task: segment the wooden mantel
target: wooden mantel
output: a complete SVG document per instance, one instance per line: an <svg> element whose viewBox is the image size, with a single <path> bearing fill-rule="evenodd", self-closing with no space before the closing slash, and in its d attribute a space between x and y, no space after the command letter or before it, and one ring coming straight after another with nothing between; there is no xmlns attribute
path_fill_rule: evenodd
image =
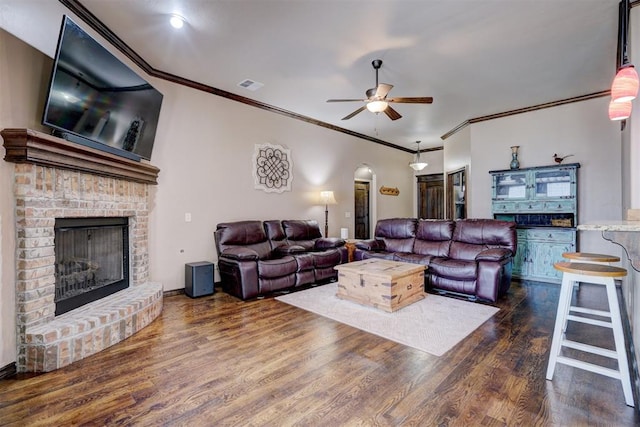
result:
<svg viewBox="0 0 640 427"><path fill-rule="evenodd" d="M16 129L8 128L0 131L0 134L4 141L5 154L4 161L16 163L32 163L37 165L61 168L134 181L149 184L157 184L159 169L151 164L132 160L78 144L40 132L28 129Z"/></svg>

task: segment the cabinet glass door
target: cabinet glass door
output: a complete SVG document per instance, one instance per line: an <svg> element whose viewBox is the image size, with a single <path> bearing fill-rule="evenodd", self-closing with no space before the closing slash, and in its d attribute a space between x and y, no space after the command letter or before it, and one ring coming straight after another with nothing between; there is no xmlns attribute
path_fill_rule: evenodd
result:
<svg viewBox="0 0 640 427"><path fill-rule="evenodd" d="M535 197L540 199L567 198L571 197L572 193L572 182L574 181L572 175L572 170L566 169L557 169L550 171L534 171L534 179Z"/></svg>
<svg viewBox="0 0 640 427"><path fill-rule="evenodd" d="M494 199L499 200L511 200L526 199L527 195L526 172L515 172L511 173L507 173L496 175L494 177Z"/></svg>

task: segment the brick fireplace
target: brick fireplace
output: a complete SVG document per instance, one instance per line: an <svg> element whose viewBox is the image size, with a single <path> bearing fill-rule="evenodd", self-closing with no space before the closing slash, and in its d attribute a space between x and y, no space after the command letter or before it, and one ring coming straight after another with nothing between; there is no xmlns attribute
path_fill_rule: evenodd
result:
<svg viewBox="0 0 640 427"><path fill-rule="evenodd" d="M5 161L14 162L16 221L16 281L17 371L22 372L45 372L60 368L95 353L130 336L147 325L159 315L162 309L162 285L148 281L148 219L149 185L156 184L158 169L146 163L133 161L27 129L6 129L1 132L6 152ZM60 315L55 316L55 259L54 228L57 218L113 218L118 217L125 218L128 224L130 287Z"/></svg>

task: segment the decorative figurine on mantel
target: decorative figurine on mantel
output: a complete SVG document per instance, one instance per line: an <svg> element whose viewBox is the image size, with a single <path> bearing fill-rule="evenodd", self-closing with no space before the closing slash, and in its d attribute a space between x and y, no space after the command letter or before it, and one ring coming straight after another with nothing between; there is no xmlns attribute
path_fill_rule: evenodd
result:
<svg viewBox="0 0 640 427"><path fill-rule="evenodd" d="M554 153L553 157L555 162L559 164L561 164L563 160L569 157L573 156L573 154L567 155L563 157L561 157Z"/></svg>
<svg viewBox="0 0 640 427"><path fill-rule="evenodd" d="M510 169L514 170L519 169L518 151L519 147L520 146L511 146L512 154L512 159L510 165Z"/></svg>

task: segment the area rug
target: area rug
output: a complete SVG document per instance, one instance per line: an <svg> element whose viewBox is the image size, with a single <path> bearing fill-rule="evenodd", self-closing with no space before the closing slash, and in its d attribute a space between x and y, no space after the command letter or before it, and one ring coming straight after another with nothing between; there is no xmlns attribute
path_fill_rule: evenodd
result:
<svg viewBox="0 0 640 427"><path fill-rule="evenodd" d="M436 356L441 356L499 311L497 308L481 304L464 301L449 297L428 294L421 300L392 313L387 312L336 297L337 283L317 287L276 297L280 301L337 321L410 347L423 351Z"/></svg>

